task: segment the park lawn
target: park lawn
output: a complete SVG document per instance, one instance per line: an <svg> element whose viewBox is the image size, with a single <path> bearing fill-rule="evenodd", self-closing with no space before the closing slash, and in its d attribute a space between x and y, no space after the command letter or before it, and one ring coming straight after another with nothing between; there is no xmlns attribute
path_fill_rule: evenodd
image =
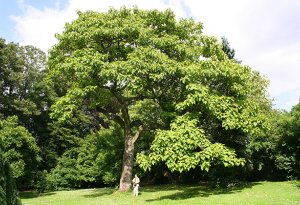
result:
<svg viewBox="0 0 300 205"><path fill-rule="evenodd" d="M159 205L182 205L180 204L189 205L197 204L206 205L221 205L225 204L232 205L237 204L250 205L254 204L261 205L300 205L300 181L290 181L286 182L261 182L251 183L246 186L237 188L230 188L226 189L222 188L210 188L206 186L196 185L170 185L152 186L140 187L140 195L137 197L133 197L131 192L122 193L112 188L87 189L68 191L59 191L40 194L32 192L24 192L20 193L21 198L23 205L128 205L156 204Z"/></svg>

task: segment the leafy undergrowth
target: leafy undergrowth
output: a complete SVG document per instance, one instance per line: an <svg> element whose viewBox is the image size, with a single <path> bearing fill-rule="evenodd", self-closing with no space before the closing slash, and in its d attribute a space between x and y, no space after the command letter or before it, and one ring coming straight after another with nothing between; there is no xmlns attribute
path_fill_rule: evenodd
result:
<svg viewBox="0 0 300 205"><path fill-rule="evenodd" d="M122 193L112 188L88 189L68 191L63 191L51 192L40 194L32 192L24 192L20 193L23 205L105 205L137 205L144 204L171 205L183 204L188 205L199 204L203 205L220 204L228 204L232 205L237 204L250 205L254 204L263 205L300 205L300 181L289 181L287 182L258 182L239 187L229 188L211 188L206 186L194 185L184 186L186 185L168 185L140 187L140 195L137 197L133 197L131 192Z"/></svg>

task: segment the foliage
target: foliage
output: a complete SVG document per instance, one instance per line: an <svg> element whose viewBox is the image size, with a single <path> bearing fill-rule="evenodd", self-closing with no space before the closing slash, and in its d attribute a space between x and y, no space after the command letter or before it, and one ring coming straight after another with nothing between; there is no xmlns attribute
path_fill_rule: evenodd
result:
<svg viewBox="0 0 300 205"><path fill-rule="evenodd" d="M299 138L299 104L295 105L290 112L274 110L270 112L269 116L271 127L270 131L264 135L252 137L250 143L248 147L248 151L251 161L251 171L252 179L274 179L278 180L299 178L299 145L300 147Z"/></svg>
<svg viewBox="0 0 300 205"><path fill-rule="evenodd" d="M77 146L65 151L63 155L58 160L57 166L47 175L47 180L49 185L48 189L75 188L92 185L97 186L105 184L108 185L115 185L119 179L122 162L123 142L122 135L122 131L119 126L113 125L106 129L101 129L97 132L91 133Z"/></svg>
<svg viewBox="0 0 300 205"><path fill-rule="evenodd" d="M97 132L93 133L86 137L81 147L80 148L80 152L78 156L77 163L79 169L82 174L83 180L93 182L93 181L98 183L102 182L108 185L115 185L118 181L120 177L120 171L122 168L122 156L124 144L123 138L123 134L121 129L117 124L112 124L109 129L101 129Z"/></svg>
<svg viewBox="0 0 300 205"><path fill-rule="evenodd" d="M272 128L267 133L251 137L249 140L249 144L247 147L247 169L246 171L250 180L274 179L274 175L276 171L274 159L276 151L276 145L279 138L277 130L278 128L279 113L275 111L270 111L269 116L269 121Z"/></svg>
<svg viewBox="0 0 300 205"><path fill-rule="evenodd" d="M82 141L86 136L88 134L93 130L95 130L98 125L94 126L93 123L93 118L82 110L77 110L73 117L67 121L62 123L53 119L49 124L48 122L48 127L49 137L44 140L45 146L44 145L43 158L44 158L43 163L46 170L49 171L56 166L58 158L62 156L64 152L69 150L80 146Z"/></svg>
<svg viewBox="0 0 300 205"><path fill-rule="evenodd" d="M189 170L198 166L200 166L202 170L209 171L212 164L222 163L226 167L243 165L245 163L244 159L237 159L234 151L227 148L223 144L210 142L206 137L204 130L197 127L197 120L184 116L177 118L175 122L171 124L171 130L157 130L155 138L150 149L151 153L147 156L142 154L137 155L137 159L140 165L144 170L149 169L151 165L154 165L163 160L172 172L176 170L180 172Z"/></svg>
<svg viewBox="0 0 300 205"><path fill-rule="evenodd" d="M135 104L129 107L129 111L131 118L133 122L142 123L150 130L154 128L160 127L165 125L163 117L163 111L161 107L158 103L151 99L144 99L146 100L136 102Z"/></svg>
<svg viewBox="0 0 300 205"><path fill-rule="evenodd" d="M235 55L235 51L234 49L230 47L230 44L228 40L224 37L221 38L222 42L222 49L229 59L234 59Z"/></svg>
<svg viewBox="0 0 300 205"><path fill-rule="evenodd" d="M42 51L32 46L20 46L14 43L7 43L2 39L0 39L0 104L0 113L7 117L8 116L17 115L22 123L28 128L32 128L32 124L29 123L30 119L34 116L40 115L43 110L47 107L47 103L45 100L45 89L41 83L42 80L46 73L45 72L46 56Z"/></svg>
<svg viewBox="0 0 300 205"><path fill-rule="evenodd" d="M32 46L21 46L16 43L6 43L4 39L0 39L0 120L13 116L18 116L18 123L27 129L35 139L36 142L41 149L41 156L46 159L47 157L49 133L47 126L50 120L48 114L48 110L55 95L53 91L43 80L47 73L46 66L46 56L44 52ZM24 183L20 181L20 177L17 181L19 186L21 183L23 188L32 188L36 183L32 181L31 177L23 175L21 167L26 165L21 161L19 162L14 162L14 166L18 166L19 173L17 177L21 174L24 179ZM33 164L41 166L39 169L48 168L44 164L32 163ZM33 162L36 157L32 157ZM13 172L17 172L15 168ZM31 180L32 184L28 184ZM12 144L11 149L14 148Z"/></svg>
<svg viewBox="0 0 300 205"><path fill-rule="evenodd" d="M18 118L14 116L15 117L10 117L5 120L0 120L0 139L2 143L4 150L4 156L10 165L12 169L13 176L17 181L18 188L23 188L31 186L35 177L40 159L38 153L39 153L39 149L36 144L35 140L29 132L24 127L19 125Z"/></svg>
<svg viewBox="0 0 300 205"><path fill-rule="evenodd" d="M277 152L275 158L275 162L276 168L280 170L285 173L285 177L289 179L292 178L300 178L300 103L296 104L289 113L286 113L281 116L281 121L279 122L279 126L278 133L280 137L277 142L276 148Z"/></svg>
<svg viewBox="0 0 300 205"><path fill-rule="evenodd" d="M16 187L12 172L9 164L5 158L2 144L2 140L0 138L0 204L3 205L20 205L21 203L17 193Z"/></svg>
<svg viewBox="0 0 300 205"><path fill-rule="evenodd" d="M68 188L72 187L75 188L79 188L81 183L80 182L80 173L76 165L76 159L78 155L76 148L74 148L65 152L58 160L58 162L56 166L51 172L49 176L47 176L46 180L48 184L48 189L53 189L57 190L63 188Z"/></svg>
<svg viewBox="0 0 300 205"><path fill-rule="evenodd" d="M270 109L270 103L266 95L266 88L267 82L264 78L247 66L242 66L235 62L226 60L221 54L220 47L216 46L213 53L203 54L207 58L199 61L190 62L182 68L182 73L181 82L184 88L185 95L181 102L177 102L175 109L181 113L186 113L191 112L198 121L198 125L205 134L207 139L213 142L220 142L235 149L239 155L246 157L246 149L250 137L264 135L265 132L270 129L270 125L267 120L267 114ZM178 142L179 139L166 143L161 140L155 141L157 153L166 154L158 150L164 148L167 143L168 148L173 147L169 145L173 142L175 146ZM157 161L164 161L163 156L155 160L144 160L141 159L142 167L148 168ZM181 167L174 161L178 167L178 171L188 170L196 165L188 160L185 167ZM186 151L186 156L189 157L190 152ZM196 139L191 138L196 144ZM174 150L180 149L174 146ZM180 155L179 159L185 159ZM171 131L170 136L174 135ZM159 139L164 137L157 136Z"/></svg>

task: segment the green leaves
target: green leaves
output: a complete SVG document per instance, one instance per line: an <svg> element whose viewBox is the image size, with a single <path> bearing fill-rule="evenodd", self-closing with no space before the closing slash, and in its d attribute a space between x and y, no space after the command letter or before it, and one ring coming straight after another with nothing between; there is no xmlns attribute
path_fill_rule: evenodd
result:
<svg viewBox="0 0 300 205"><path fill-rule="evenodd" d="M256 135L268 129L265 112L265 109L268 105L268 101L265 95L265 83L264 79L254 72L248 67L240 65L232 61L227 60L223 61L209 60L204 60L198 63L191 64L184 69L185 77L184 75L183 81L186 85L187 93L186 99L183 101L177 104L176 108L181 111L202 107L202 109L198 110L201 113L206 108L211 114L213 116L222 122L222 127L227 130L239 129L248 134ZM253 78L255 78L259 83L254 85Z"/></svg>
<svg viewBox="0 0 300 205"><path fill-rule="evenodd" d="M15 183L12 172L11 173L11 168L8 162L4 156L3 155L4 151L2 145L2 140L0 140L0 203L3 205L20 205L21 203L19 198L18 197L17 189Z"/></svg>
<svg viewBox="0 0 300 205"><path fill-rule="evenodd" d="M30 124L27 118L40 115L41 111L42 101L45 95L45 89L39 89L40 83L45 75L46 57L42 51L32 46L20 46L14 43L7 43L2 39L0 39L0 112L5 116L18 115L21 121L26 125Z"/></svg>
<svg viewBox="0 0 300 205"><path fill-rule="evenodd" d="M7 162L11 165L13 177L16 179L20 188L28 186L28 182L30 184L34 177L37 171L37 167L40 161L39 153L39 149L33 136L22 126L18 125L18 120L16 116L10 117L5 120L0 120L0 138L1 144L4 148L4 152L3 156L6 158Z"/></svg>
<svg viewBox="0 0 300 205"><path fill-rule="evenodd" d="M84 98L88 93L92 93L96 90L96 86L87 86L82 89L75 86L77 85L75 84L74 88L70 90L67 94L59 99L53 104L51 108L54 111L49 115L53 118L57 119L61 122L64 122L68 120L72 117L74 113L82 103Z"/></svg>
<svg viewBox="0 0 300 205"><path fill-rule="evenodd" d="M122 160L122 155L124 144L122 135L122 131L119 126L113 125L108 129L102 129L97 132L89 134L79 145L68 150L58 159L58 164L50 173L49 177L51 182L50 186L56 189L71 187L80 187L82 182L88 183L103 182L106 184L111 185L116 184L119 178Z"/></svg>
<svg viewBox="0 0 300 205"><path fill-rule="evenodd" d="M299 139L300 133L300 103L296 104L289 113L280 113L276 115L274 121L277 120L274 127L274 131L273 135L277 136L276 143L275 164L277 169L284 172L284 177L287 179L297 178L299 174L300 168L300 137Z"/></svg>
<svg viewBox="0 0 300 205"><path fill-rule="evenodd" d="M189 114L176 118L176 120L171 125L171 130L157 130L156 133L155 138L151 146L149 155L139 154L137 156L137 160L141 168L145 170L150 170L151 166L156 164L159 162L164 162L171 171L177 171L181 172L190 170L198 166L203 170L208 171L212 164L221 163L226 167L244 165L245 159L238 159L233 151L225 147L223 144L210 142L206 136L204 130L198 127L197 120L192 118Z"/></svg>

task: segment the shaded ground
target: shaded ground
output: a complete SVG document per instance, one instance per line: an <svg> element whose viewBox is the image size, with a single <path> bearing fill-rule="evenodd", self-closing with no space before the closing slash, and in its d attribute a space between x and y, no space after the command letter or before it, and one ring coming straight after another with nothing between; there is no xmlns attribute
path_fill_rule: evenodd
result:
<svg viewBox="0 0 300 205"><path fill-rule="evenodd" d="M172 194L163 196L158 199L154 199L146 200L147 201L154 201L167 199L174 200L183 200L195 197L208 197L212 195L229 194L235 193L235 194L245 189L250 188L253 186L260 184L261 183L251 183L240 186L229 188L213 188L206 186L189 186L185 185L181 186L176 185L172 186L152 187L147 187L143 189L143 192L159 192L167 190L176 190L176 192Z"/></svg>

